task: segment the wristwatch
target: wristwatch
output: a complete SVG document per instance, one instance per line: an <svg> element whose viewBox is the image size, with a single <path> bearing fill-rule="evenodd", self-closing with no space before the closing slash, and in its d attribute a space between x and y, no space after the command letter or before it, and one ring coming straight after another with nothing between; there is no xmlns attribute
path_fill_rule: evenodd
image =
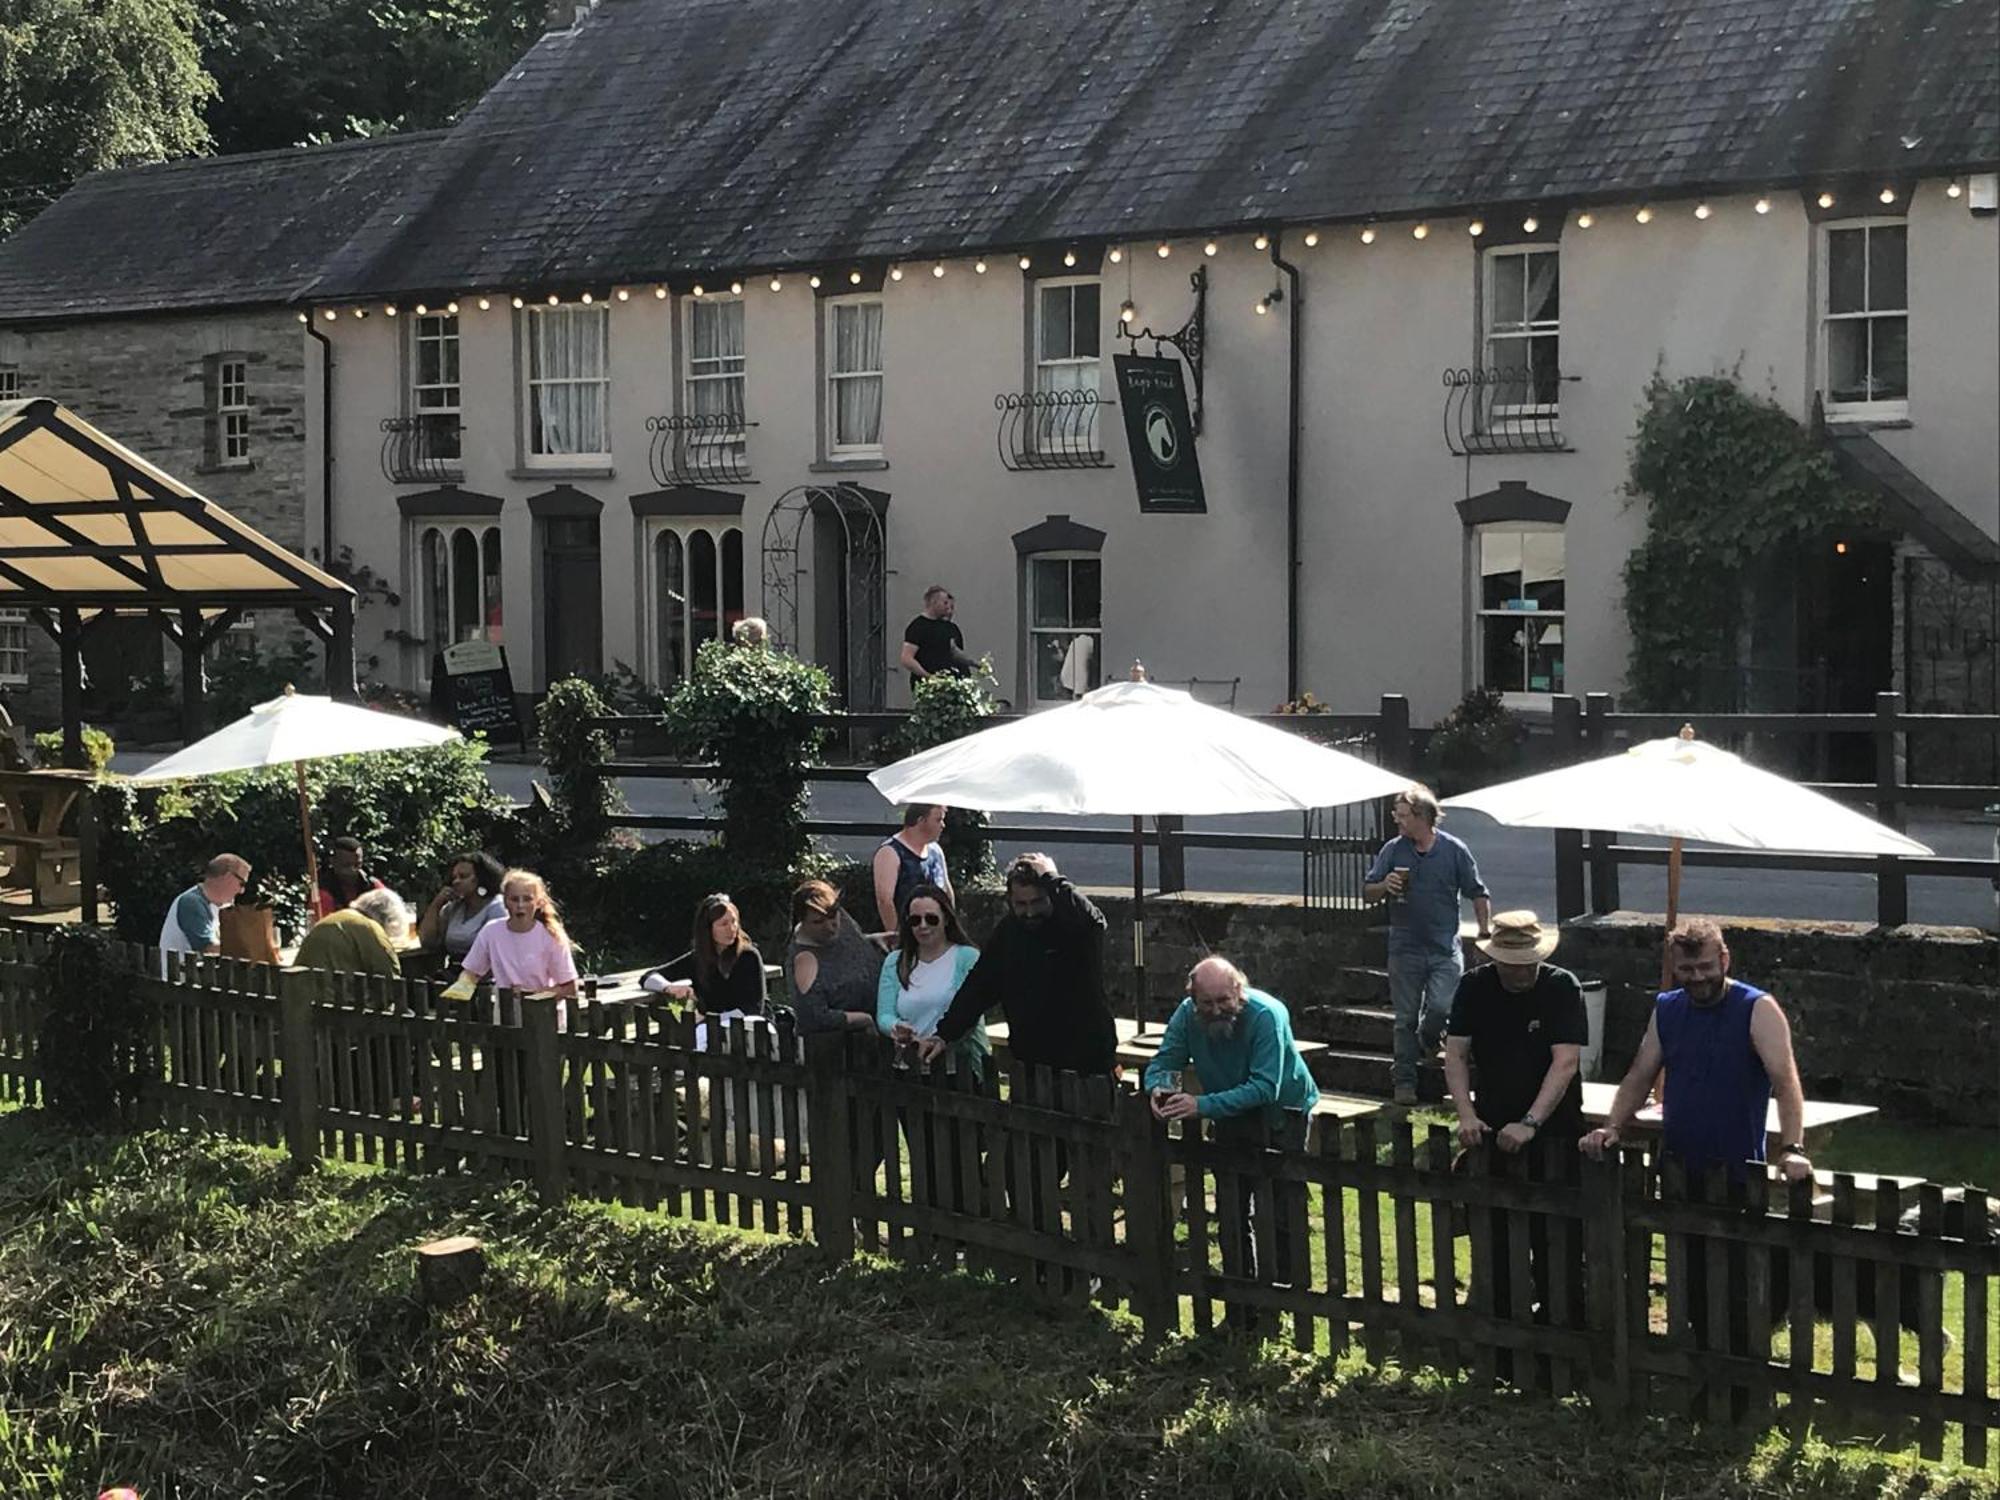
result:
<svg viewBox="0 0 2000 1500"><path fill-rule="evenodd" d="M1809 1154L1803 1144L1797 1143L1788 1143L1778 1147L1777 1157L1796 1156L1810 1160Z"/></svg>
<svg viewBox="0 0 2000 1500"><path fill-rule="evenodd" d="M1543 1123L1531 1112L1523 1115L1519 1122L1538 1132Z"/></svg>

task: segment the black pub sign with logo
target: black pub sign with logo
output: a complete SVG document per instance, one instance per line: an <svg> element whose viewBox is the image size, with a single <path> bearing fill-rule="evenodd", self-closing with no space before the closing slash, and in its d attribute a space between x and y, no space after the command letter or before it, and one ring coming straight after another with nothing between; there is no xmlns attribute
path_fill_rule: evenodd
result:
<svg viewBox="0 0 2000 1500"><path fill-rule="evenodd" d="M1176 358L1115 355L1114 364L1135 482L1141 511L1205 513L1206 504L1182 366Z"/></svg>

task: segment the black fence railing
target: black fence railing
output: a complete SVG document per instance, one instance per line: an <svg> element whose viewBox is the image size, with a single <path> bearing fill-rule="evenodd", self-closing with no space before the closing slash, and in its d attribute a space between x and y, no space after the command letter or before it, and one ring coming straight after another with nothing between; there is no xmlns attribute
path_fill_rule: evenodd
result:
<svg viewBox="0 0 2000 1500"><path fill-rule="evenodd" d="M382 472L391 483L446 483L459 477L462 467L462 426L456 413L450 414L422 414L384 419L380 425L384 435L381 453Z"/></svg>
<svg viewBox="0 0 2000 1500"><path fill-rule="evenodd" d="M1103 449L1099 412L1114 407L1090 390L1004 392L993 398L998 417L996 439L1001 463L1011 472L1087 469L1112 467Z"/></svg>
<svg viewBox="0 0 2000 1500"><path fill-rule="evenodd" d="M1518 368L1448 368L1443 375L1445 398L1443 416L1444 435L1451 452L1458 456L1567 452L1560 424L1560 394L1562 386L1581 377L1522 366Z"/></svg>
<svg viewBox="0 0 2000 1500"><path fill-rule="evenodd" d="M747 433L758 424L746 420L742 412L726 412L648 418L646 426L651 436L649 463L654 480L664 488L733 486L751 482L747 454Z"/></svg>

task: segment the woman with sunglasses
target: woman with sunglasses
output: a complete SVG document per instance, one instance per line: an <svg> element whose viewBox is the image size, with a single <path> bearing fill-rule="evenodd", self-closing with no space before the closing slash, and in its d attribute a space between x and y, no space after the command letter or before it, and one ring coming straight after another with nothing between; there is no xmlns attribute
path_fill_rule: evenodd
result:
<svg viewBox="0 0 2000 1500"><path fill-rule="evenodd" d="M930 1037L980 955L964 932L948 891L929 883L917 886L909 895L899 923L898 948L883 963L878 984L876 1022L881 1033L902 1044ZM960 1066L969 1068L976 1077L983 1077L989 1047L983 1017L962 1037L955 1050Z"/></svg>
<svg viewBox="0 0 2000 1500"><path fill-rule="evenodd" d="M703 1020L764 1015L767 995L762 954L743 931L739 910L728 893L716 892L701 899L694 916L690 953L656 971L666 980L662 992L677 999L692 999L697 1015Z"/></svg>

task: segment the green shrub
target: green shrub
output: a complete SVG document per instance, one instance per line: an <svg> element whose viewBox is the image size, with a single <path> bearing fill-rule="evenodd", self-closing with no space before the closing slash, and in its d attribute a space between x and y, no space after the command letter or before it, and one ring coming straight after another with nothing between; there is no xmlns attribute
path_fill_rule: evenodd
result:
<svg viewBox="0 0 2000 1500"><path fill-rule="evenodd" d="M593 845L605 835L609 815L620 805L616 786L597 771L613 755L614 743L610 733L590 723L610 711L599 691L585 678L569 677L552 684L537 711L539 751L550 778L554 804L554 836L565 845Z"/></svg>
<svg viewBox="0 0 2000 1500"><path fill-rule="evenodd" d="M112 939L102 928L68 924L49 931L42 967L45 975L38 1052L45 1106L71 1124L96 1129L132 1122L139 1100L142 1050L151 1013L112 954Z"/></svg>
<svg viewBox="0 0 2000 1500"><path fill-rule="evenodd" d="M1499 779L1519 767L1527 734L1525 725L1504 706L1502 695L1497 689L1474 689L1434 729L1428 751L1428 773L1440 795L1448 795Z"/></svg>
<svg viewBox="0 0 2000 1500"><path fill-rule="evenodd" d="M659 963L688 949L694 911L704 895L727 892L739 909L745 928L768 962L781 962L790 930L790 893L798 881L830 872L833 860L809 854L793 870L748 870L719 843L668 839L652 845L612 851L601 862L590 883L565 910L571 928L594 968L609 969Z"/></svg>
<svg viewBox="0 0 2000 1500"><path fill-rule="evenodd" d="M101 729L87 724L82 726L82 734L85 768L95 774L102 774L115 754L115 745L112 735ZM34 734L32 742L35 760L38 765L46 768L61 767L63 763L63 732L59 729Z"/></svg>
<svg viewBox="0 0 2000 1500"><path fill-rule="evenodd" d="M303 693L325 692L322 652L316 644L298 637L267 654L259 651L253 641L220 653L208 663L207 721L218 728L248 714L255 706L281 696L288 685Z"/></svg>
<svg viewBox="0 0 2000 1500"><path fill-rule="evenodd" d="M254 866L249 900L271 904L281 928L300 930L307 898L295 771L285 766L141 788L117 781L105 784L100 797L101 880L115 905L119 935L133 941L154 943L169 901L198 878L201 866L217 852L237 852ZM483 742L457 741L432 749L307 761L307 788L317 842L348 833L364 842L370 870L417 905L442 884L445 862L455 851L504 841L507 810L486 779Z"/></svg>
<svg viewBox="0 0 2000 1500"><path fill-rule="evenodd" d="M717 766L724 820L721 842L736 869L789 874L803 866L811 849L805 823L809 792L805 769L819 752L824 736L812 723L812 716L829 711L833 700L831 679L823 669L769 648L711 641L700 647L690 679L666 701L661 719L678 751Z"/></svg>

